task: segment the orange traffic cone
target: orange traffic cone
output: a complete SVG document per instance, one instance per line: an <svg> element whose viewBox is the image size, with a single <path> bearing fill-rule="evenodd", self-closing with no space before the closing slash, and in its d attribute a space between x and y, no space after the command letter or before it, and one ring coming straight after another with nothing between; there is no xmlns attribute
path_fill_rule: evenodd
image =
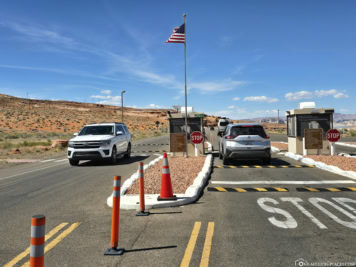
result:
<svg viewBox="0 0 356 267"><path fill-rule="evenodd" d="M173 194L172 186L171 181L169 168L168 163L167 153L164 153L163 159L162 174L161 186L160 197L159 195L157 201L172 200L177 200L176 196L174 195Z"/></svg>

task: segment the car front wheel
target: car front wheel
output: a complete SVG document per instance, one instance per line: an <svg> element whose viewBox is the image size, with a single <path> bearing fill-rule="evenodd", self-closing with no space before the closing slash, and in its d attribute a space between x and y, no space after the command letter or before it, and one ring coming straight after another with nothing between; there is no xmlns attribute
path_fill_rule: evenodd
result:
<svg viewBox="0 0 356 267"><path fill-rule="evenodd" d="M127 159L131 157L131 144L129 144L126 152L124 157Z"/></svg>
<svg viewBox="0 0 356 267"><path fill-rule="evenodd" d="M69 159L69 161L70 165L74 166L78 166L79 164L79 160Z"/></svg>
<svg viewBox="0 0 356 267"><path fill-rule="evenodd" d="M112 150L111 158L110 160L112 164L116 164L117 160L117 151L115 145Z"/></svg>

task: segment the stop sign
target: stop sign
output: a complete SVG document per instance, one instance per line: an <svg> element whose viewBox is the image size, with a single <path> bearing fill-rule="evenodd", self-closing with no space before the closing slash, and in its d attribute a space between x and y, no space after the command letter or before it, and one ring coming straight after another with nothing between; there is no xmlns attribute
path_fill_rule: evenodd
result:
<svg viewBox="0 0 356 267"><path fill-rule="evenodd" d="M201 132L197 131L193 132L190 136L190 139L192 143L197 144L199 144L203 142L203 136Z"/></svg>
<svg viewBox="0 0 356 267"><path fill-rule="evenodd" d="M329 142L337 142L340 138L340 132L336 129L331 129L327 131L326 136Z"/></svg>

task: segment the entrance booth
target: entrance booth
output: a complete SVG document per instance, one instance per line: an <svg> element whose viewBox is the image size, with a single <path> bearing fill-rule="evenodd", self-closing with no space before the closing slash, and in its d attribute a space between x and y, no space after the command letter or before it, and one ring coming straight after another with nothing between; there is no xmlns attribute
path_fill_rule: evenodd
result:
<svg viewBox="0 0 356 267"><path fill-rule="evenodd" d="M326 138L326 132L333 128L333 117L334 109L330 108L323 108L315 109L315 102L305 102L300 104L300 108L286 111L287 119L288 150L290 152L302 155L314 155L321 154L330 155L330 149L329 142ZM308 130L313 129L315 130Z"/></svg>
<svg viewBox="0 0 356 267"><path fill-rule="evenodd" d="M189 112L187 118L187 130L185 125L185 112L183 113L168 113L169 126L170 142L169 140L170 146L170 152L174 153L173 156L183 156L186 150L185 145L185 136L186 130L188 134L188 156L195 156L195 145L190 141L190 137L191 133L197 131L202 133L204 137L203 142L200 144L196 145L199 150L200 154L204 154L205 150L204 145L205 140L205 136L203 124L203 120L205 116L203 113L193 112Z"/></svg>

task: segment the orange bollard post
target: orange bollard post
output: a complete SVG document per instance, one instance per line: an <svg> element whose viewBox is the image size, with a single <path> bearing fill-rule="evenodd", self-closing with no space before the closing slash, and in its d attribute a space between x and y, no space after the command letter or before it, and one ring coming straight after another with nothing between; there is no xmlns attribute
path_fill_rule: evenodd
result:
<svg viewBox="0 0 356 267"><path fill-rule="evenodd" d="M145 212L145 203L144 186L144 171L143 162L140 162L139 165L139 188L140 206L140 211L135 215L138 216L148 216L149 214L149 212Z"/></svg>
<svg viewBox="0 0 356 267"><path fill-rule="evenodd" d="M170 172L168 162L167 153L164 153L163 159L162 174L161 184L160 197L159 195L157 199L158 201L173 200L177 200L177 198L174 194L173 196L173 191L171 181Z"/></svg>
<svg viewBox="0 0 356 267"><path fill-rule="evenodd" d="M30 253L30 267L43 267L44 265L44 256L45 234L45 225L46 219L44 215L36 215L31 217L31 232Z"/></svg>
<svg viewBox="0 0 356 267"><path fill-rule="evenodd" d="M114 176L113 193L113 198L112 217L111 238L111 248L108 248L104 253L104 255L122 255L125 251L125 249L121 248L116 248L118 247L119 235L119 225L120 203L120 195L121 181L121 177L119 176Z"/></svg>

